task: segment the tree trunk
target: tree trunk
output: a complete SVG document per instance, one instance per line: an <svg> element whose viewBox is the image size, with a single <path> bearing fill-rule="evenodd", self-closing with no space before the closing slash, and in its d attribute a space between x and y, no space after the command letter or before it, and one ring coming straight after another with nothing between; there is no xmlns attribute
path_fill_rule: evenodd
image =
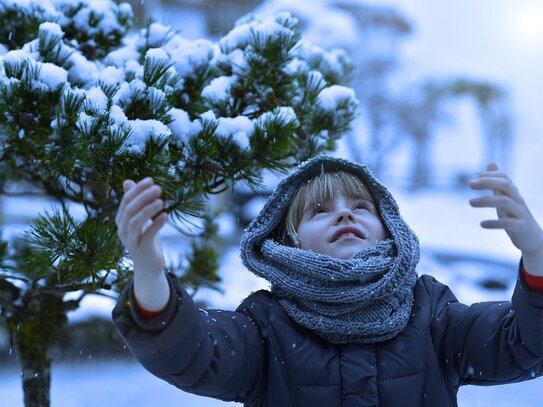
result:
<svg viewBox="0 0 543 407"><path fill-rule="evenodd" d="M24 395L24 405L27 407L48 407L50 403L51 364L51 359L48 355L48 345L39 340L29 343L23 340L25 343L22 347L21 344L17 344L20 360L22 372L22 383Z"/></svg>
<svg viewBox="0 0 543 407"><path fill-rule="evenodd" d="M41 293L37 295L33 292L33 295L18 312L11 317L8 321L14 344L20 362L22 374L22 383L24 395L24 407L50 407L51 366L52 362L49 350L59 337L60 333L66 322L66 312L63 307L62 296Z"/></svg>

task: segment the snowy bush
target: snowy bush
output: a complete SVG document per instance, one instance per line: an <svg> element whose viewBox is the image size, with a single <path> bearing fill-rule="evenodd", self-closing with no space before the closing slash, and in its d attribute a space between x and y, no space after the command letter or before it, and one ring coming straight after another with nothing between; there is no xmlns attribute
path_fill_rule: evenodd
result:
<svg viewBox="0 0 543 407"><path fill-rule="evenodd" d="M262 170L283 170L321 151L333 149L336 140L348 131L357 105L353 92L337 82L348 77L352 68L343 51L329 52L302 42L294 17L284 13L262 20L243 20L217 43L202 39L191 42L157 21L138 31L131 31L133 15L129 4L106 0L3 0L0 4L0 193L31 190L38 191L57 200L60 206L37 217L23 237L9 243L0 241L0 313L10 328L25 373L23 380L26 400L37 399L39 405L47 405L42 388L48 388L50 361L47 351L66 322L66 313L77 307L85 294L121 287L126 283L130 266L116 238L114 218L122 192L122 180L152 176L163 188L168 212L181 223L194 216L204 218L203 229L193 238L187 260L176 271L185 284L217 286L217 253L212 243L217 230L206 211L206 198L241 181L252 187L260 184ZM79 204L87 215L80 219L71 215L68 204ZM72 291L81 294L68 301L63 296Z"/></svg>

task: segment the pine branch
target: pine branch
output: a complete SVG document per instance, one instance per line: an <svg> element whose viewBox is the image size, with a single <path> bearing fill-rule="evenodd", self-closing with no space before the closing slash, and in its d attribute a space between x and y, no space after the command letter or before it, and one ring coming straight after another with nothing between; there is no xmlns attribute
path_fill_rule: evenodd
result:
<svg viewBox="0 0 543 407"><path fill-rule="evenodd" d="M36 19L16 23L35 27L28 46L39 54L5 56L0 89L0 128L4 136L0 154L9 181L25 180L61 203L58 212L41 214L26 237L29 247L21 250L16 265L34 281L46 279L48 289L62 291L92 281L89 290L100 284L102 270L120 270L122 252L114 232L113 219L123 193L122 182L126 179L138 180L150 175L162 188L167 212L182 225L189 225L193 218L205 219L206 202L211 194L220 194L239 182L253 189L261 187L263 170L285 171L301 160L321 151L332 149L335 141L348 129L354 111L351 99L328 110L319 108L321 95L346 75L349 65L345 55L302 46L296 20L285 13L266 22L247 20L249 35L236 37L236 41L221 40L219 47L208 41L190 42L160 24L151 23L120 49L131 25L131 12L116 2L98 12L82 1L63 4L58 11L60 27ZM44 67L66 75L66 69L73 68L63 83L46 82ZM86 218L76 221L67 210L69 201L82 205ZM210 249L199 242L194 246L193 263L202 265L202 253ZM218 287L213 271L201 280L194 274L192 282ZM82 87L72 83L80 69L91 73ZM227 119L238 119L242 116L244 125L242 132L225 125ZM119 271L115 285L123 286L127 274ZM123 55L140 55L139 62L125 60ZM222 90L216 87L227 76L229 86ZM201 240L206 233L196 232L192 237ZM114 22L106 27L101 25L103 19ZM197 56L185 54L192 46ZM204 272L195 266L191 273ZM269 31L270 26L278 27L276 32ZM78 14L78 25L73 21Z"/></svg>

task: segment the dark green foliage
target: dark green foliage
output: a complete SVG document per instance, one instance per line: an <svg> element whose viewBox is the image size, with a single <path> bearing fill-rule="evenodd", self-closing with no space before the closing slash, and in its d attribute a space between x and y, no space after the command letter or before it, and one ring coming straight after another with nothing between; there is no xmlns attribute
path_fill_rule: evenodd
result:
<svg viewBox="0 0 543 407"><path fill-rule="evenodd" d="M24 180L57 200L64 209L38 216L26 238L33 255L21 263L31 280L47 279L49 275L56 275L55 284L73 284L91 280L99 285L119 263L122 254L115 242L113 219L122 193L122 182L126 179L138 180L150 175L163 188L167 211L182 223L190 218L205 216L205 203L209 195L219 193L240 181L254 188L259 187L261 172L265 169L284 171L294 164L324 150L334 149L334 141L347 131L356 106L355 98L346 98L331 109L320 106L320 95L347 74L351 68L342 54L329 54L317 48L301 49L295 19L285 14L274 18L275 33L262 29L257 22L247 21L251 33L233 47L227 38L221 43L222 55L217 55L214 47L204 41L194 48L199 54L178 71L175 47L191 45L160 25L149 24L140 34L131 51L126 47L127 54L142 56L129 64L106 55L119 46L131 23L127 9L113 2L109 11L98 11L82 1L66 3L58 10L60 26L41 26L37 40L27 39L39 56L37 61L30 55L4 59L4 79L0 84L0 154L11 181ZM85 90L69 82L68 71L81 69L72 58L76 53L87 60L85 67L98 57L118 64L125 74L114 81L106 77L86 78ZM242 116L253 122L250 134L224 133L222 119L236 119ZM203 257L211 261L210 248L203 244L194 245L191 260L201 265L189 268L193 274L200 270ZM70 201L82 206L88 218L76 221L67 209ZM52 82L39 72L47 67L49 76L53 64L58 75L66 75L67 81ZM223 96L213 96L219 79L230 82ZM167 128L182 116L173 109L184 109L188 122ZM118 24L103 28L100 23L106 16L115 18ZM27 26L41 22L41 14L36 11L37 18L24 20ZM209 273L202 281L213 281L214 266L210 264ZM76 21L89 23L76 33ZM163 45L163 50L151 49Z"/></svg>
<svg viewBox="0 0 543 407"><path fill-rule="evenodd" d="M219 47L206 40L190 41L164 26L152 23L129 39L132 11L118 2L96 8L92 1L59 2L58 11L0 6L0 41L8 51L0 68L0 195L15 185L50 198L55 206L37 216L22 236L8 243L0 241L0 316L6 320L12 333L23 368L45 376L38 384L23 377L26 394L46 405L43 388L49 386L50 350L66 322L66 312L77 308L85 295L107 289L115 296L130 280L130 260L117 239L115 217L123 193L122 182L150 177L162 188L165 206L174 227L184 234L179 265L168 268L194 293L201 287L220 289L217 229L209 209L209 198L239 183L258 189L264 170L284 171L310 156L334 148L335 141L349 129L357 100L342 88L343 98L323 98L351 69L343 55L301 45L295 19L284 13L266 22L245 21L249 34L222 39ZM75 299L64 300L65 293L80 293ZM43 342L36 341L43 329Z"/></svg>
<svg viewBox="0 0 543 407"><path fill-rule="evenodd" d="M200 240L202 241L193 241L191 244L191 253L189 254L187 259L190 265L179 278L182 283L188 286L197 288L204 287L215 289L218 289L218 284L221 281L217 273L219 266L219 258L215 247L208 241Z"/></svg>
<svg viewBox="0 0 543 407"><path fill-rule="evenodd" d="M255 132L251 141L251 146L255 155L259 155L271 167L276 166L276 169L284 169L284 158L294 154L296 151L295 139L294 135L299 126L297 119L289 115L284 109L276 109L266 116L260 117L255 126ZM302 157L299 161L303 161Z"/></svg>
<svg viewBox="0 0 543 407"><path fill-rule="evenodd" d="M206 102L201 95L203 89L213 78L217 76L218 69L210 63L212 55L209 55L209 59L206 64L195 67L193 73L184 77L184 84L183 89L178 91L175 93L176 97L173 106L186 110L191 119L195 119L199 114L206 112Z"/></svg>
<svg viewBox="0 0 543 407"><path fill-rule="evenodd" d="M68 60L73 51L68 47L64 46L62 39L62 36L58 35L46 30L39 30L38 41L38 50L42 61L52 63L65 68L68 69L73 65Z"/></svg>
<svg viewBox="0 0 543 407"><path fill-rule="evenodd" d="M76 44L83 54L90 60L96 60L104 58L109 52L119 47L132 25L133 14L129 7L119 7L120 1L112 1L111 12L117 22L117 26L112 26L108 23L105 29L101 24L107 17L92 8L87 1L81 0L79 3L64 4L59 11L63 13L65 17L65 23L61 25L66 36L66 40L71 43ZM88 29L81 29L81 18L88 24ZM78 22L73 18L78 16Z"/></svg>
<svg viewBox="0 0 543 407"><path fill-rule="evenodd" d="M17 4L11 5L0 4L0 43L6 45L9 50L20 49L23 45L37 37L39 24L47 20L47 14L45 10L34 5L30 11L25 7L19 7Z"/></svg>
<svg viewBox="0 0 543 407"><path fill-rule="evenodd" d="M47 212L35 219L31 226L31 230L25 234L25 239L34 249L32 255L24 259L35 279L43 278L52 273L56 274L58 284L73 284L87 280L94 282L101 279L105 280L101 274L117 268L120 258L120 247L114 230L105 222L101 222L99 218L89 218L78 223L65 208L62 212L56 210L51 213ZM43 264L51 264L51 270L43 269ZM45 262L44 256L48 256Z"/></svg>

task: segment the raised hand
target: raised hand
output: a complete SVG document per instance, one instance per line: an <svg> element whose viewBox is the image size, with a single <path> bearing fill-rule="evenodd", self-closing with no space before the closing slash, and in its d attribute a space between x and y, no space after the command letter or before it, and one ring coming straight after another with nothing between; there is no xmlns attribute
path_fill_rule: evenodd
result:
<svg viewBox="0 0 543 407"><path fill-rule="evenodd" d="M535 219L517 188L508 176L504 173L499 171L498 166L494 163L490 163L485 171L474 175L470 181L470 187L475 190L492 190L493 194L489 196L481 196L470 200L471 206L496 208L497 214L497 219L485 220L480 223L482 227L488 229L504 229L515 246L521 250L527 271L536 275L543 275L543 251L543 230ZM530 264L528 269L527 258Z"/></svg>
<svg viewBox="0 0 543 407"><path fill-rule="evenodd" d="M158 233L167 220L167 213L161 213L164 204L160 197L162 192L160 188L154 184L152 178L146 178L136 183L128 179L123 183L124 195L121 201L116 218L119 238L129 252L134 264L134 290L139 304L144 308L150 311L161 309L168 300L169 290L164 274L164 256L160 237Z"/></svg>

